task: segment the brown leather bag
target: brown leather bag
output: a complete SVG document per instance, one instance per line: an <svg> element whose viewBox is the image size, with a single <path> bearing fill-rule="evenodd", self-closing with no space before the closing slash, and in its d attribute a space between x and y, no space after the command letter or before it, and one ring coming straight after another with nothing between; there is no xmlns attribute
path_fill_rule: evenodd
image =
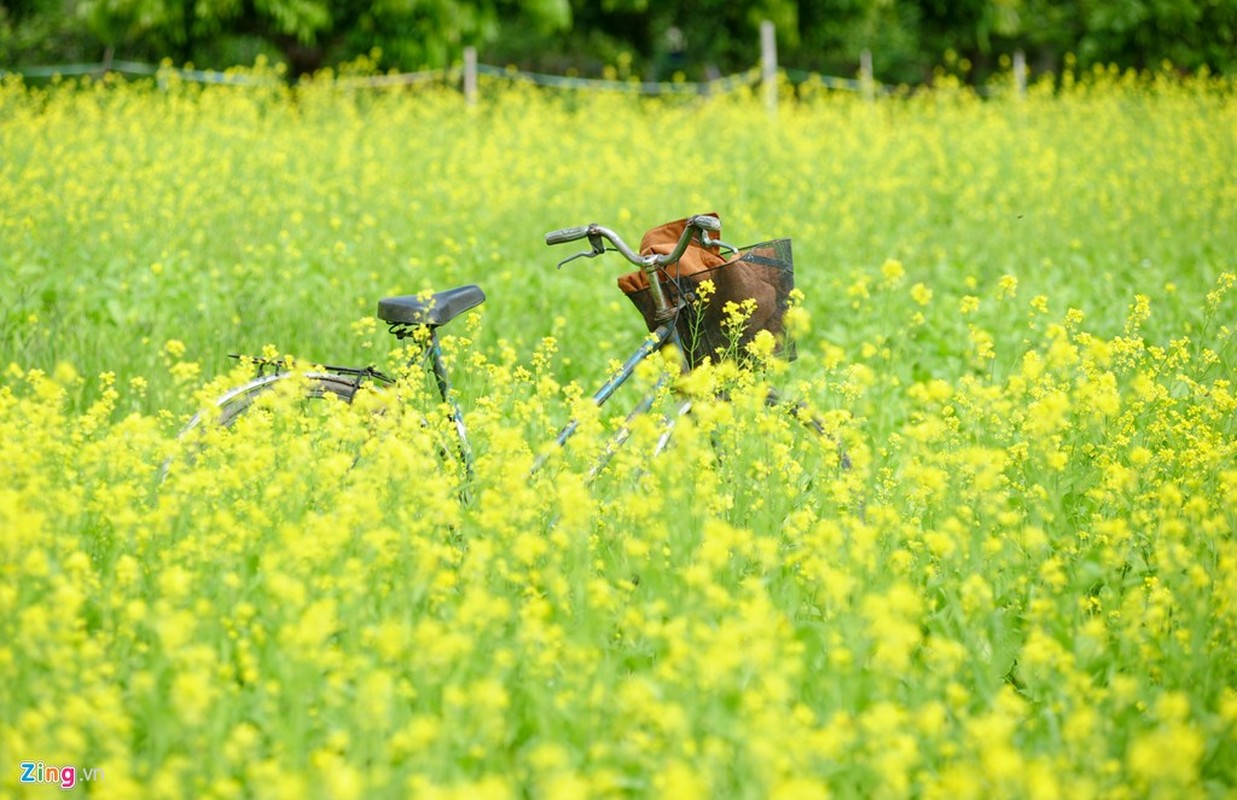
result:
<svg viewBox="0 0 1237 800"><path fill-rule="evenodd" d="M671 278L685 277L720 266L726 261L717 247L703 247L697 238L692 241L679 261L665 270L664 281L667 275ZM664 255L673 252L686 226L687 218L661 224L645 233L640 244L640 255ZM641 269L618 278L618 286L628 295L649 287L647 276ZM714 233L714 238L720 238L720 233ZM715 212L708 216L719 217Z"/></svg>

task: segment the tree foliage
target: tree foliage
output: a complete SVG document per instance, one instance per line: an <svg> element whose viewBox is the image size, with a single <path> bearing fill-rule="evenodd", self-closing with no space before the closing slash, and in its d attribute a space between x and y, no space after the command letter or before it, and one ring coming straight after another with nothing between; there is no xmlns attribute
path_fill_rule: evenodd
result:
<svg viewBox="0 0 1237 800"><path fill-rule="evenodd" d="M134 56L153 58L169 56L178 61L209 61L220 67L247 51L269 51L287 61L295 74L379 50L392 66L412 67L447 64L466 45L482 45L497 38L506 25L548 34L571 24L568 0L266 0L71 0L67 3L43 0L16 0L6 17L11 39L49 17L59 17L61 27L101 50L108 48Z"/></svg>
<svg viewBox="0 0 1237 800"><path fill-rule="evenodd" d="M885 80L917 82L931 76L933 67L950 57L975 79L995 68L1003 56L1021 48L1039 68L1054 68L1071 52L1082 67L1095 63L1148 68L1167 60L1181 69L1237 70L1237 0L867 0L578 0L100 0L0 0L0 63L43 62L60 59L96 59L108 49L129 58L161 58L217 66L250 61L260 52L288 63L293 75L380 51L380 67L410 69L456 63L464 46L477 45L485 59L544 69L597 73L613 64L627 74L666 79L677 72L694 79L750 67L758 59L758 27L764 18L776 23L782 64L853 75L862 49L872 51L878 76Z"/></svg>

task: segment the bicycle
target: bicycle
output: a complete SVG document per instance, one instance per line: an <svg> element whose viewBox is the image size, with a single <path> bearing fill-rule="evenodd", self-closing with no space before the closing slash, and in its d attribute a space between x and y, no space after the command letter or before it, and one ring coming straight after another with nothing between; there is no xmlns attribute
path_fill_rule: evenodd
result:
<svg viewBox="0 0 1237 800"><path fill-rule="evenodd" d="M660 226L647 233L638 253L612 229L595 223L552 231L544 236L547 246L587 240L589 248L559 261L559 268L577 259L617 252L639 269L619 282L645 320L650 333L621 365L590 397L598 408L632 377L640 363L668 347L676 350L682 373L694 369L706 360L737 353L764 331L782 340L782 321L793 287L793 260L790 239L778 239L738 249L720 239L721 222L716 215L700 214ZM473 475L473 453L464 414L453 387L437 331L485 301L483 289L470 284L429 294L391 296L378 301L377 316L399 342L411 342L415 350L406 367L430 372L455 440L453 446L439 445L441 457L459 459L463 475L462 498ZM226 392L187 422L177 439L187 440L209 423L229 428L263 396L292 380L306 399L334 398L349 404L364 387L390 387L398 381L374 367L322 366L304 371L292 369L286 361L264 358L247 358L259 371L255 378ZM632 419L649 411L678 371L665 370L633 408L587 475L592 480L630 436ZM664 423L652 455L657 456L667 447L677 418L691 411L691 399L682 399ZM804 414L802 404L786 404L771 391L767 403L787 406L817 434L824 434L824 426L814 415ZM553 442L561 448L579 428L579 419L572 419L559 429ZM741 327L726 324L736 317L729 303L746 302L748 312ZM543 467L549 455L545 451L533 462L534 473ZM159 472L165 478L172 461L170 456ZM793 358L793 346L781 341L786 355ZM850 465L839 444L840 464Z"/></svg>

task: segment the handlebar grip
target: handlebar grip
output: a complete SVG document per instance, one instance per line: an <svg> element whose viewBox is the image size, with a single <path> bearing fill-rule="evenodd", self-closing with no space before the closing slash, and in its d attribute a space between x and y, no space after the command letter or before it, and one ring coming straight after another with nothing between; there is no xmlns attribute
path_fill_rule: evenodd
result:
<svg viewBox="0 0 1237 800"><path fill-rule="evenodd" d="M591 225L586 225L557 230L550 232L545 235L545 240L547 245L553 245L565 243L585 238L589 235Z"/></svg>
<svg viewBox="0 0 1237 800"><path fill-rule="evenodd" d="M687 225L697 228L701 230L715 233L721 231L721 222L719 218L711 215L695 215L687 220Z"/></svg>

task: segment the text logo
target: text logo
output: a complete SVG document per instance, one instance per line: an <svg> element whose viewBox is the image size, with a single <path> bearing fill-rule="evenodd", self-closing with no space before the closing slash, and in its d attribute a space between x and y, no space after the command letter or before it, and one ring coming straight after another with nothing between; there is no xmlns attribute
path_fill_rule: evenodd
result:
<svg viewBox="0 0 1237 800"><path fill-rule="evenodd" d="M26 784L49 784L56 785L63 789L72 789L77 785L79 778L84 781L93 781L103 778L100 768L84 769L79 770L76 766L49 766L40 761L21 761L19 765L20 773L19 782Z"/></svg>

